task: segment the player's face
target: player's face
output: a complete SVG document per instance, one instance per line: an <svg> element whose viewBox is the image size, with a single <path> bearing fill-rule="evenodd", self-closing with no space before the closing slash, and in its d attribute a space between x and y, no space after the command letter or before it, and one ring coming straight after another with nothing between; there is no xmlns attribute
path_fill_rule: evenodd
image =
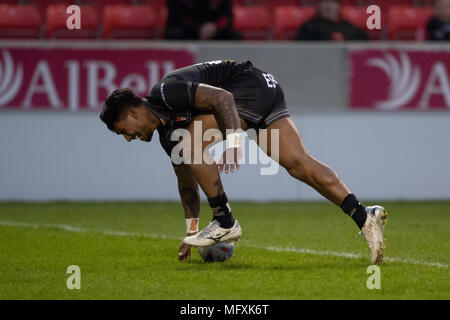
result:
<svg viewBox="0 0 450 320"><path fill-rule="evenodd" d="M127 112L126 116L115 124L115 132L120 135L123 135L125 139L129 142L138 138L142 141L146 142L150 142L152 138L154 130L156 129L159 123L158 123L157 119L144 108L140 107L135 108L130 108Z"/></svg>

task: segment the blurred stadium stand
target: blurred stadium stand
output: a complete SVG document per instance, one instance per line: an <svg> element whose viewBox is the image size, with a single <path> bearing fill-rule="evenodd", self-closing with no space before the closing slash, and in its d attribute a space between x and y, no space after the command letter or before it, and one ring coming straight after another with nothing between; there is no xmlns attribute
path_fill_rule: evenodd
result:
<svg viewBox="0 0 450 320"><path fill-rule="evenodd" d="M103 12L104 16L104 28L103 37L106 39L133 39L158 38L158 21L156 13L148 6L138 6L116 5L109 5L105 7Z"/></svg>
<svg viewBox="0 0 450 320"><path fill-rule="evenodd" d="M237 6L233 8L234 27L245 39L254 40L263 40L271 38L271 17L268 8L261 6L255 6L247 7L241 6Z"/></svg>
<svg viewBox="0 0 450 320"><path fill-rule="evenodd" d="M297 33L299 28L303 23L312 18L315 13L315 9L312 7L285 6L280 6L275 9L274 17L275 33L275 40L289 40L294 39Z"/></svg>
<svg viewBox="0 0 450 320"><path fill-rule="evenodd" d="M130 39L163 39L167 15L166 0L4 0L0 0L0 38L68 38L109 39L113 38ZM233 0L234 26L246 40L291 40L302 23L314 15L316 0ZM382 30L368 30L370 38L376 40L425 40L424 27L432 12L432 0L341 0L342 16L350 22L360 27L365 27L367 16L366 9L368 5L375 4L379 5L382 11ZM58 5L66 5L75 4L82 6L82 31L64 30L64 21L67 15Z"/></svg>
<svg viewBox="0 0 450 320"><path fill-rule="evenodd" d="M41 23L41 16L36 6L22 6L3 4L0 7L0 37L5 38L38 38L40 33Z"/></svg>
<svg viewBox="0 0 450 320"><path fill-rule="evenodd" d="M394 40L425 40L425 27L427 22L433 14L433 9L429 7L416 8L407 6L393 6L389 8L388 22L389 26L389 39Z"/></svg>

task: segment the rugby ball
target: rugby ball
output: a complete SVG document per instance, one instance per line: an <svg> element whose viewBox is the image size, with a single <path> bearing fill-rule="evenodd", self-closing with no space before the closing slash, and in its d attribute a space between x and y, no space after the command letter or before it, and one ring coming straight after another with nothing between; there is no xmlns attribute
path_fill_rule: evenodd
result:
<svg viewBox="0 0 450 320"><path fill-rule="evenodd" d="M220 243L213 246L205 247L198 247L198 250L200 255L206 263L207 262L222 262L227 260L230 259L233 254L234 250L234 243L232 242L228 242L224 243Z"/></svg>

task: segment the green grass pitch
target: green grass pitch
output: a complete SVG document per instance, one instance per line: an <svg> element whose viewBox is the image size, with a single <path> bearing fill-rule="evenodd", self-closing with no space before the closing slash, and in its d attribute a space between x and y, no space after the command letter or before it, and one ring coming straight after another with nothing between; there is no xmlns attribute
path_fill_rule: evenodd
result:
<svg viewBox="0 0 450 320"><path fill-rule="evenodd" d="M243 227L243 238L236 244L234 256L224 263L204 263L195 248L190 263L182 263L177 260L177 251L185 229L184 215L180 204L167 202L102 202L0 203L0 299L450 299L449 263L450 259L450 201L431 202L382 202L389 214L385 232L387 240L386 261L381 267L381 289L369 290L366 285L368 276L369 251L355 224L337 208L325 202L274 202L266 203L232 202L233 213ZM65 271L72 264L81 268L81 290L69 290L65 284L69 275ZM211 215L208 205L202 202L200 226L205 227Z"/></svg>

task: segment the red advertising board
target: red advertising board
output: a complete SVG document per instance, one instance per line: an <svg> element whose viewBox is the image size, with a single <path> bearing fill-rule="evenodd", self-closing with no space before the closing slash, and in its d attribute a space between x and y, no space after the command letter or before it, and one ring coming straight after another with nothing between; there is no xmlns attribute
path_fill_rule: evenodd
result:
<svg viewBox="0 0 450 320"><path fill-rule="evenodd" d="M365 109L385 111L416 110L450 110L450 51L402 50L356 50L350 52L350 74L349 95L350 107L356 109Z"/></svg>
<svg viewBox="0 0 450 320"><path fill-rule="evenodd" d="M147 95L153 85L158 82L163 75L172 70L195 63L195 58L191 51L180 49L96 49L30 48L2 48L0 52L0 109L9 109L32 110L41 109L64 110L98 110L109 93L120 87L127 87L132 89L139 95L143 96Z"/></svg>

